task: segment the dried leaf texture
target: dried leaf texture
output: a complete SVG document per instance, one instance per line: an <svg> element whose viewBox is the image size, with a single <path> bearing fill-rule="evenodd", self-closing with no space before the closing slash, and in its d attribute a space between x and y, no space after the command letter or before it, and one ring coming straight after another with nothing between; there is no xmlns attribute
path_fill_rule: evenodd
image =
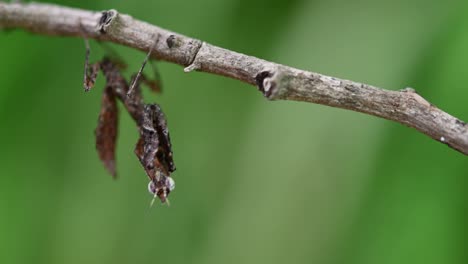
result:
<svg viewBox="0 0 468 264"><path fill-rule="evenodd" d="M135 150L135 153L143 166L149 178L154 181L159 181L160 179L157 173L158 171L165 176L169 176L175 169L175 165L174 165L169 133L165 117L159 105L155 104L144 105L143 115L140 123L140 138L137 143Z"/></svg>
<svg viewBox="0 0 468 264"><path fill-rule="evenodd" d="M116 99L111 86L107 86L104 91L102 98L101 105L101 109L98 121L98 125L95 131L96 137L96 148L98 152L99 156L101 160L104 164L106 168L111 174L114 177L116 177L115 155L118 126L118 111Z"/></svg>
<svg viewBox="0 0 468 264"><path fill-rule="evenodd" d="M85 91L87 91L91 90L94 86L96 81L97 75L100 69L100 64L98 63L96 63L92 65L88 69L88 65L86 62L85 66L85 70L84 85Z"/></svg>

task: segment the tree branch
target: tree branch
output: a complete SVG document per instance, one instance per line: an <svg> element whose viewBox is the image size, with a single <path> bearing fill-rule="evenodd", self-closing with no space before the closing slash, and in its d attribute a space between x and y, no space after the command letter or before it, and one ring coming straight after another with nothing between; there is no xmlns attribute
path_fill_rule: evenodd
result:
<svg viewBox="0 0 468 264"><path fill-rule="evenodd" d="M26 4L12 3L0 3L0 28L21 28L39 34L84 37L117 43L147 52L153 46L155 35L159 36L151 58L175 63L184 66L186 73L195 70L231 77L256 86L268 100L288 100L303 101L351 110L389 119L416 129L422 133L459 151L468 156L468 124L448 114L434 106L409 87L400 91L384 90L373 86L327 76L274 63L214 46L196 39L190 38L135 19L128 15L121 14L114 10L95 12L48 4L30 3Z"/></svg>

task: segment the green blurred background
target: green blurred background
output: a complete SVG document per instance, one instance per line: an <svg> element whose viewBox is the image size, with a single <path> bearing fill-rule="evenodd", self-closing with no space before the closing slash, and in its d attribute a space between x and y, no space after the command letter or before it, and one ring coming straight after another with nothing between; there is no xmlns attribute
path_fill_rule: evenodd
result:
<svg viewBox="0 0 468 264"><path fill-rule="evenodd" d="M178 186L171 196L171 206L149 207L148 181L133 152L138 135L132 120L123 111L117 153L119 179L115 181L107 174L97 156L94 145L94 135L103 83L102 76L93 91L85 94L82 89L84 45L80 39L37 36L17 30L0 34L0 263L204 263L464 263L468 262L467 229L468 158L402 125L358 113L312 104L293 102L268 102L252 87L237 81L203 73L183 73L181 66L160 62L159 66L165 87L162 95L147 94L146 100L160 102L168 118L177 168L174 177ZM245 0L151 1L68 1L52 1L76 7L98 10L113 8L143 20L229 49L300 68L396 90L410 85L434 104L463 120L468 120L467 96L468 68L468 3L461 1L394 0L390 1L300 1ZM130 65L127 75L138 70L145 54L123 47L114 46ZM92 61L100 59L105 51L92 42Z"/></svg>

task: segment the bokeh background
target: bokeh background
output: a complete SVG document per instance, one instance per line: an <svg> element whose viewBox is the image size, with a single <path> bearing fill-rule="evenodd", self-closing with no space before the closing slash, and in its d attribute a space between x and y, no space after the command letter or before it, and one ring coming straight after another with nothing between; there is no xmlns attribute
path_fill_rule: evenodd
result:
<svg viewBox="0 0 468 264"><path fill-rule="evenodd" d="M183 73L181 66L159 62L165 90L161 95L147 94L146 101L160 103L168 117L177 170L173 176L178 186L171 196L171 206L149 207L148 181L133 152L138 135L132 120L123 111L117 152L119 180L113 181L96 156L94 136L103 82L101 77L92 93L83 93L82 86L84 45L81 39L39 36L17 30L0 33L0 263L113 263L464 263L468 260L467 247L468 158L403 125L358 113L312 104L293 102L268 102L252 87L237 81L203 73ZM431 102L463 120L468 120L468 5L466 1L443 0L341 1L262 0L80 1L67 0L52 2L95 10L114 8L149 22L229 49L300 68L396 90L411 86ZM138 69L146 54L123 47L114 46L129 65L127 76ZM99 60L105 51L93 42L91 60Z"/></svg>

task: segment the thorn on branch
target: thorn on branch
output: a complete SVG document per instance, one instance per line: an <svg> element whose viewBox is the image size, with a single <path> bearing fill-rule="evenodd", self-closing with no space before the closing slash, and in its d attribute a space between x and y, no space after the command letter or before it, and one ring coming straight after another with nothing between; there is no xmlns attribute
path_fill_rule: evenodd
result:
<svg viewBox="0 0 468 264"><path fill-rule="evenodd" d="M193 63L188 66L184 68L184 72L188 73L189 72L199 69L200 66L194 62L195 63Z"/></svg>

